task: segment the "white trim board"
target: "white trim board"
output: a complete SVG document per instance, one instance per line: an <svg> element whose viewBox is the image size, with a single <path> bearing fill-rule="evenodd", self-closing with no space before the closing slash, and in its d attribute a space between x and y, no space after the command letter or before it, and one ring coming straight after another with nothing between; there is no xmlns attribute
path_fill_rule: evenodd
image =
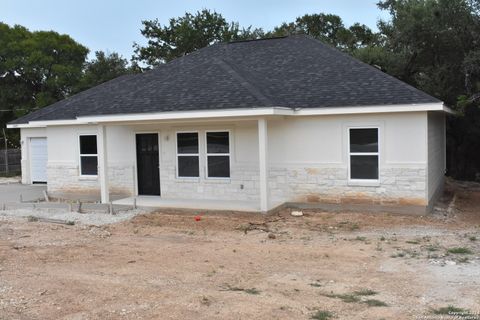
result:
<svg viewBox="0 0 480 320"><path fill-rule="evenodd" d="M382 105L378 106L356 106L316 108L299 108L293 109L281 107L236 109L210 110L150 113L106 115L78 117L72 120L31 121L27 124L9 124L6 128L28 128L54 126L69 125L76 125L127 122L136 122L162 120L176 120L209 119L247 117L284 116L334 115L349 114L385 113L400 112L414 112L439 111L449 113L455 112L441 103L428 103L426 104Z"/></svg>

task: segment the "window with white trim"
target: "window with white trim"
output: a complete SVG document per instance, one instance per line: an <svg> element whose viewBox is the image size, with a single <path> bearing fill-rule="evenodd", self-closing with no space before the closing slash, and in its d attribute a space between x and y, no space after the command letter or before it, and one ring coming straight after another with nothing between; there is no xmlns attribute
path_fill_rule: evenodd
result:
<svg viewBox="0 0 480 320"><path fill-rule="evenodd" d="M374 181L379 179L379 132L378 128L349 128L349 152L350 174L350 180L372 180Z"/></svg>
<svg viewBox="0 0 480 320"><path fill-rule="evenodd" d="M207 178L230 178L230 136L228 131L206 131L206 149L207 171Z"/></svg>
<svg viewBox="0 0 480 320"><path fill-rule="evenodd" d="M199 141L197 132L177 132L177 176L184 178L199 178Z"/></svg>
<svg viewBox="0 0 480 320"><path fill-rule="evenodd" d="M97 135L79 135L80 155L80 174L83 176L98 176L98 164L97 141Z"/></svg>

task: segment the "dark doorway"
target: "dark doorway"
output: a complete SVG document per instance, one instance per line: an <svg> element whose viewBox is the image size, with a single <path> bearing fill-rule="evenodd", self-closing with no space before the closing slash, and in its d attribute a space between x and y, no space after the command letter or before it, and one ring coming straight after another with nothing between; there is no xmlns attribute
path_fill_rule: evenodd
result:
<svg viewBox="0 0 480 320"><path fill-rule="evenodd" d="M137 134L136 137L137 161L138 191L139 195L160 195L159 159L159 155L158 134Z"/></svg>

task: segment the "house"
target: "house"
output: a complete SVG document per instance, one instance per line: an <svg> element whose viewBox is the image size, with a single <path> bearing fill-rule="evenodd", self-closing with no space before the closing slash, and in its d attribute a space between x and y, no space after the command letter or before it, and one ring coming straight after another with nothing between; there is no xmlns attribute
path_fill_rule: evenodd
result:
<svg viewBox="0 0 480 320"><path fill-rule="evenodd" d="M201 208L233 209L266 212L285 203L307 206L327 206L405 209L418 213L430 210L444 183L445 163L445 115L451 111L439 100L308 36L290 36L268 39L216 44L175 60L143 74L122 76L10 122L8 128L20 128L22 149L22 182L26 184L41 182L47 183L50 195L98 197L104 203L117 199L122 204L135 198L146 205Z"/></svg>

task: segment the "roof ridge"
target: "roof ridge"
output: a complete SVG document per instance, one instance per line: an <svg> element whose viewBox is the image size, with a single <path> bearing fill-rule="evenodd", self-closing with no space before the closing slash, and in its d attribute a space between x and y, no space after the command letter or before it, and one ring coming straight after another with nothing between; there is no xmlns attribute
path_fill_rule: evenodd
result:
<svg viewBox="0 0 480 320"><path fill-rule="evenodd" d="M231 44L249 42L261 41L274 40L281 39L289 37L291 35L285 35L283 36L275 36L263 38L245 39L228 41L226 42L222 42L225 44Z"/></svg>
<svg viewBox="0 0 480 320"><path fill-rule="evenodd" d="M273 106L273 102L259 90L254 86L244 77L224 60L219 58L214 58L214 61L228 73L234 78L258 100L263 103L267 106Z"/></svg>

